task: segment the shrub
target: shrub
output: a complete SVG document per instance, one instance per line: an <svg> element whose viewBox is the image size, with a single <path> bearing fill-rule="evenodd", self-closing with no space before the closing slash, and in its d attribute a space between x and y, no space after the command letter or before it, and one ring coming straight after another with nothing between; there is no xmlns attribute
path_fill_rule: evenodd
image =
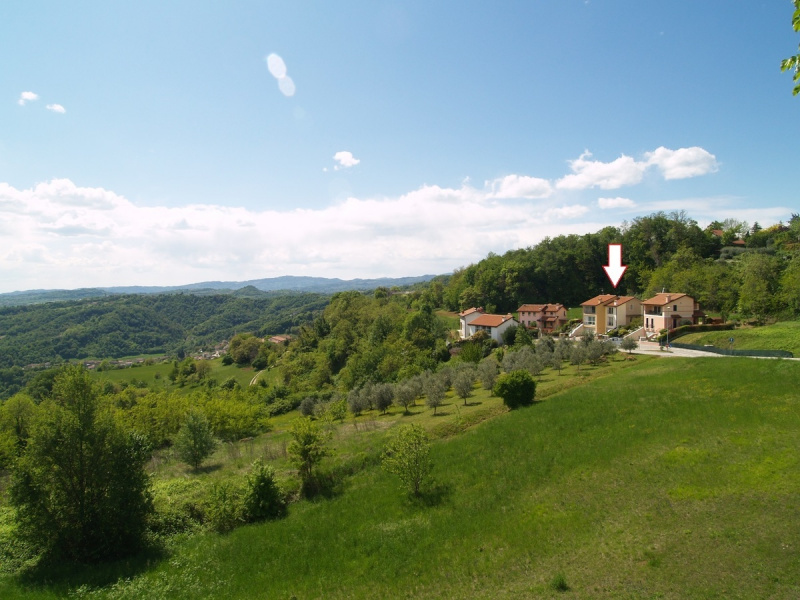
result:
<svg viewBox="0 0 800 600"><path fill-rule="evenodd" d="M528 371L521 370L517 370L501 375L498 379L493 389L493 393L503 399L504 404L513 409L532 404L535 398L536 383L533 377Z"/></svg>
<svg viewBox="0 0 800 600"><path fill-rule="evenodd" d="M190 413L175 439L175 449L180 459L195 469L199 468L200 464L215 450L217 444L212 434L212 430L208 420L203 414L195 411Z"/></svg>
<svg viewBox="0 0 800 600"><path fill-rule="evenodd" d="M206 506L206 517L207 523L211 529L219 533L226 533L234 529L239 523L243 522L243 507L239 491L231 483L216 483L212 486Z"/></svg>
<svg viewBox="0 0 800 600"><path fill-rule="evenodd" d="M430 457L430 443L426 432L422 426L418 424L411 425L401 425L394 436L387 445L384 451L382 459L382 466L386 471L398 475L403 485L410 494L419 496L432 468Z"/></svg>
<svg viewBox="0 0 800 600"><path fill-rule="evenodd" d="M243 517L248 522L255 522L284 516L286 512L286 502L284 496L275 479L275 471L271 466L265 465L258 459L252 463L250 472L247 476L247 481L243 501Z"/></svg>

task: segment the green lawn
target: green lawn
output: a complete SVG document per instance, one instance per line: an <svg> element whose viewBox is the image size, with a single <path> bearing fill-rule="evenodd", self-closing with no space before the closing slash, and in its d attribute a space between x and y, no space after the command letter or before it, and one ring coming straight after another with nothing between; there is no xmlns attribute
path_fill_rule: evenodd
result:
<svg viewBox="0 0 800 600"><path fill-rule="evenodd" d="M772 350L785 350L793 353L796 357L800 357L800 321L787 321L759 327L745 327L730 331L709 332L688 334L677 339L681 343L704 345L709 344L721 348ZM735 338L732 347L729 342L730 337Z"/></svg>
<svg viewBox="0 0 800 600"><path fill-rule="evenodd" d="M529 408L505 413L434 443L435 486L423 502L410 502L399 490L398 481L374 464L383 432L378 415L367 415L358 430L351 419L339 429L333 445L352 462L361 455L364 466L343 480L331 497L296 503L285 520L239 528L229 535L201 534L177 543L168 557L129 562L26 584L7 576L0 578L0 598L64 596L110 598L671 598L798 598L800 511L796 501L800 478L800 403L795 392L800 384L800 364L791 361L735 359L640 359L584 370L580 377L546 375L541 387L545 400ZM105 578L122 575L116 584L96 587L100 570ZM437 418L419 409L418 417L435 429ZM474 399L476 411L491 401L481 391ZM551 583L561 574L569 589L561 593ZM407 418L395 414L386 419L395 422ZM278 437L285 422L275 422ZM587 383L568 388L566 381Z"/></svg>

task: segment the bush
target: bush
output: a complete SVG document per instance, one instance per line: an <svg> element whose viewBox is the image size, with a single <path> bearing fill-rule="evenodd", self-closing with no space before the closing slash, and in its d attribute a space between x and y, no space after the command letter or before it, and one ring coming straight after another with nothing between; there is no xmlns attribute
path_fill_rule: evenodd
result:
<svg viewBox="0 0 800 600"><path fill-rule="evenodd" d="M211 529L219 533L227 533L234 529L239 523L243 522L243 507L239 492L231 483L215 483L211 489L206 508L206 515L207 523Z"/></svg>
<svg viewBox="0 0 800 600"><path fill-rule="evenodd" d="M387 445L384 451L382 459L382 465L385 470L399 476L403 485L410 494L419 496L432 469L432 464L430 458L430 443L425 429L419 424L401 425L394 436Z"/></svg>
<svg viewBox="0 0 800 600"><path fill-rule="evenodd" d="M308 417L313 415L315 411L315 407L316 403L314 399L310 397L305 397L301 402L299 407L300 413L304 416Z"/></svg>
<svg viewBox="0 0 800 600"><path fill-rule="evenodd" d="M517 370L501 375L498 379L493 388L493 393L497 396L501 397L507 406L512 409L532 404L535 398L536 383L533 377L528 371L522 370Z"/></svg>
<svg viewBox="0 0 800 600"><path fill-rule="evenodd" d="M275 471L271 466L265 465L258 458L252 465L251 470L247 477L247 482L243 502L243 517L248 522L255 522L284 516L286 512L286 500L275 479Z"/></svg>
<svg viewBox="0 0 800 600"><path fill-rule="evenodd" d="M212 434L212 430L208 420L201 412L191 412L175 438L175 449L180 459L195 469L199 468L200 464L215 450L217 444Z"/></svg>

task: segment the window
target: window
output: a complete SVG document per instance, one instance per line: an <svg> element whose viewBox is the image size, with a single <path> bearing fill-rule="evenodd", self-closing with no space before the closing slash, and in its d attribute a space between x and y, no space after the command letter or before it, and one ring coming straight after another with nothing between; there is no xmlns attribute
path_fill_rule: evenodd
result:
<svg viewBox="0 0 800 600"><path fill-rule="evenodd" d="M608 316L607 321L607 326L610 327L614 327L615 325L615 318L612 316Z"/></svg>
<svg viewBox="0 0 800 600"><path fill-rule="evenodd" d="M586 325L595 325L596 320L596 316L590 316L590 315L585 317L584 321Z"/></svg>
<svg viewBox="0 0 800 600"><path fill-rule="evenodd" d="M674 304L672 310L675 311L679 310L678 309L677 303L675 306Z"/></svg>

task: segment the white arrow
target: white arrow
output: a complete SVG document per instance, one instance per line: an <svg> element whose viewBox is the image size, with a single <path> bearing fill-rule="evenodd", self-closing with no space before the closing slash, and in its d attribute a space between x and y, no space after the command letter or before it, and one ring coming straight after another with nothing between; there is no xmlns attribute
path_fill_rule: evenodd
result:
<svg viewBox="0 0 800 600"><path fill-rule="evenodd" d="M608 244L608 266L603 267L614 288L616 288L627 267L622 265L622 244Z"/></svg>

